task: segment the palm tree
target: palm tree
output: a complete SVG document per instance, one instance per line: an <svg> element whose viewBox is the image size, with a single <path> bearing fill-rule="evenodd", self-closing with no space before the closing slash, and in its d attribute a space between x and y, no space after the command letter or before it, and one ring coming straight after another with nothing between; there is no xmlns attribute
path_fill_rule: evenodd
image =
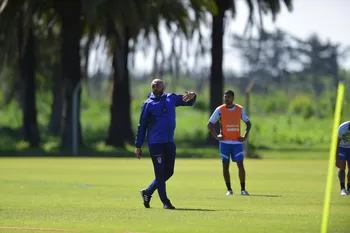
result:
<svg viewBox="0 0 350 233"><path fill-rule="evenodd" d="M59 1L54 1L55 10L45 13L52 19L48 23L48 40L53 41L59 41L53 33L53 27L60 27L59 34L61 38L61 44L59 48L60 53L53 56L52 65L52 74L53 82L52 91L53 97L52 110L49 123L48 132L54 135L60 134L62 129L62 118L65 114L63 131L61 136L62 146L68 148L72 146L72 134L73 130L72 117L72 99L74 90L82 79L82 75L87 82L87 69L90 46L94 36L97 32L95 18L91 17L94 14L90 13L104 0L82 1L76 1L71 5L71 1ZM77 118L78 126L78 144L83 144L80 119L80 97L81 91L78 92L78 114ZM88 39L83 49L84 65L81 73L80 62L80 42L83 34L87 35ZM64 103L66 103L65 113L62 115ZM84 21L79 20L84 15ZM68 6L70 11L65 10ZM72 19L75 24L70 23Z"/></svg>
<svg viewBox="0 0 350 233"><path fill-rule="evenodd" d="M48 84L47 88L51 89L52 100L51 107L51 112L48 123L46 133L49 135L60 136L62 128L62 124L64 105L63 83L62 81L60 57L60 34L61 23L57 16L57 12L52 9L50 10L44 9L46 10L36 16L36 33L40 46L38 46L38 54L37 59L39 60L37 70L46 78L45 83Z"/></svg>
<svg viewBox="0 0 350 233"><path fill-rule="evenodd" d="M23 34L24 29L22 23L22 17L19 18L20 24L18 27L18 36L19 60L21 83L22 100L23 120L23 140L29 142L31 147L39 147L40 139L37 119L36 96L36 84L35 80L36 76L36 67L35 44L35 39L33 33L33 27L31 24L29 27L28 33L25 37ZM25 38L25 41L22 40Z"/></svg>
<svg viewBox="0 0 350 233"><path fill-rule="evenodd" d="M71 148L73 145L73 128L74 126L72 121L73 101L73 94L82 79L80 48L81 50L80 44L83 32L83 24L81 18L82 16L89 17L91 16L91 11L95 11L96 8L105 1L103 0L98 0L88 1L78 0L74 1L68 0L54 0L55 9L59 16L61 21L61 62L65 96L65 110L64 125L61 140L61 147L66 148ZM83 143L80 119L80 107L81 89L77 92L78 98L77 115L78 129L77 133L78 139L78 145L82 145Z"/></svg>
<svg viewBox="0 0 350 233"><path fill-rule="evenodd" d="M129 41L131 38L130 27L126 25L122 27L122 31L118 30L115 21L110 18L107 23L108 32L112 37L110 40L113 59L112 58L113 76L113 86L110 111L111 117L106 143L106 144L111 146L124 148L126 141L130 142L133 136L132 129L130 109L131 107L131 101L130 86L128 64L128 57L130 52Z"/></svg>
<svg viewBox="0 0 350 233"><path fill-rule="evenodd" d="M218 106L222 104L222 100L224 83L223 71L222 67L223 59L223 45L224 25L224 21L225 13L229 10L231 10L234 17L236 12L235 1L233 0L215 0L217 7L217 13L212 14L212 42L211 53L212 61L211 65L210 86L210 112L213 112L216 108ZM291 12L292 8L292 0L257 0L258 9L259 15L264 14L271 13L274 21L276 19L276 15L280 12L281 2L285 2L284 3ZM249 23L254 24L253 17L254 11L255 9L253 0L246 0L250 12L249 19ZM213 138L208 133L209 140Z"/></svg>
<svg viewBox="0 0 350 233"><path fill-rule="evenodd" d="M73 124L72 119L73 103L72 105L74 91L80 82L81 80L80 55L80 42L82 30L81 21L80 21L82 9L81 1L59 0L54 0L55 9L60 17L62 23L61 28L61 60L63 81L65 88L65 109L64 126L62 136L61 146L68 148L72 147L72 142ZM80 95L81 91L78 91L78 144L82 144L82 139L80 119Z"/></svg>
<svg viewBox="0 0 350 233"><path fill-rule="evenodd" d="M183 1L156 1L134 0L127 3L119 7L117 1L109 2L108 5L109 9L123 9L123 11L118 13L114 12L109 12L108 17L108 34L112 45L114 74L113 75L113 88L111 110L111 121L108 132L106 143L117 147L124 147L126 142L130 142L134 140L131 121L130 106L131 104L129 74L128 57L131 52L128 41L133 40L136 44L138 35L143 31L143 39L147 38L151 35L155 35L158 45L161 44L160 38L159 27L161 20L165 20L164 21L170 31L172 25L176 25L187 38L188 32L188 28L189 18L187 9Z"/></svg>
<svg viewBox="0 0 350 233"><path fill-rule="evenodd" d="M22 140L29 142L30 147L39 147L40 141L37 118L36 97L35 95L36 91L35 74L36 70L35 47L35 40L33 32L33 15L38 9L37 5L33 2L28 2L23 0L21 1L10 1L6 2L4 1L0 2L1 9L0 16L0 24L3 29L2 33L8 42L4 47L11 50L14 47L16 47L17 53L17 62L19 69L21 100L21 105L23 114L22 121L23 122L22 129Z"/></svg>

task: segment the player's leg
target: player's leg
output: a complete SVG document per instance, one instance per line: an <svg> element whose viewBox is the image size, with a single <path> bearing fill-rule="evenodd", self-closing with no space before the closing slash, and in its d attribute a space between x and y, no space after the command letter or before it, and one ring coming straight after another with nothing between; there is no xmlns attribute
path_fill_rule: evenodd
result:
<svg viewBox="0 0 350 233"><path fill-rule="evenodd" d="M350 195L350 148L346 148L346 157L348 170L347 177L347 194Z"/></svg>
<svg viewBox="0 0 350 233"><path fill-rule="evenodd" d="M249 195L245 188L246 180L246 173L244 165L244 158L243 145L241 144L234 144L232 150L232 161L235 162L236 162L238 169L238 173L240 181L241 189L241 195Z"/></svg>
<svg viewBox="0 0 350 233"><path fill-rule="evenodd" d="M345 175L346 163L346 159L347 155L346 154L347 152L345 148L339 147L338 152L339 160L337 165L339 169L338 174L338 178L340 183L341 193L339 194L343 195L347 195L347 193L345 187Z"/></svg>
<svg viewBox="0 0 350 233"><path fill-rule="evenodd" d="M348 166L347 181L347 192L350 196L350 159L348 159L347 162Z"/></svg>
<svg viewBox="0 0 350 233"><path fill-rule="evenodd" d="M220 142L219 145L219 149L222 160L222 167L224 180L227 188L227 192L226 195L232 195L233 193L231 186L230 174L229 170L230 160L230 144Z"/></svg>
<svg viewBox="0 0 350 233"><path fill-rule="evenodd" d="M222 161L223 171L223 175L227 189L227 191L226 195L233 195L232 186L231 188L230 174L229 169L230 161L226 162L228 161Z"/></svg>

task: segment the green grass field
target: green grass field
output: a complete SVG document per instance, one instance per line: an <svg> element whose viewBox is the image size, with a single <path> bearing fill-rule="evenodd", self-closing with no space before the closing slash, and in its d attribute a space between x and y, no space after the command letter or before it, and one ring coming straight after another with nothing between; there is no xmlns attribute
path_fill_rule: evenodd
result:
<svg viewBox="0 0 350 233"><path fill-rule="evenodd" d="M252 196L238 196L239 186L237 179L237 170L235 164L231 164L231 177L233 181L235 196L225 196L226 191L221 173L221 159L177 159L175 174L168 183L168 195L178 210L163 210L157 194L152 198L152 209L145 209L142 204L139 190L149 184L153 177L152 165L148 157L141 160L114 158L105 159L89 158L1 158L0 165L0 227L53 228L84 232L146 232L150 233L177 232L211 232L260 233L264 232L275 233L299 232L308 233L319 232L321 221L327 170L327 153L315 153L311 155L312 160L289 159L279 160L270 158L278 156L271 151L269 159L258 160L246 159L247 181L247 189ZM340 196L337 178L334 175L334 185L330 211L329 232L345 233L350 231L350 214L349 210L350 196ZM15 230L0 228L0 232L18 232ZM310 153L294 152L299 153L300 157L307 158ZM281 158L289 158L289 153L285 153ZM29 232L44 232L32 230Z"/></svg>

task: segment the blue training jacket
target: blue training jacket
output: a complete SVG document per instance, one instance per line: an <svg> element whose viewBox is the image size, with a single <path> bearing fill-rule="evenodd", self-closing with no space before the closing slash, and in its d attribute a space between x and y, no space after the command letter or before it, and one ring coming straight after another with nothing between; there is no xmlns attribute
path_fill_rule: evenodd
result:
<svg viewBox="0 0 350 233"><path fill-rule="evenodd" d="M157 98L152 92L146 101L142 104L138 128L136 136L135 145L137 148L141 148L145 138L147 132L148 144L163 143L174 141L174 133L176 126L176 113L175 108L179 106L192 106L196 101L196 96L188 102L182 101L183 95L171 93L163 93L161 97Z"/></svg>

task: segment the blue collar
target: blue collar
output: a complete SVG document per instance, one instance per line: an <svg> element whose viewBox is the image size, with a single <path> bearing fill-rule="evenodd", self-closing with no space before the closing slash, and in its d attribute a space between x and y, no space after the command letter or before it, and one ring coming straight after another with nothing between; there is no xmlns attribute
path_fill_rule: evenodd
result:
<svg viewBox="0 0 350 233"><path fill-rule="evenodd" d="M164 92L163 93L160 97L155 96L153 93L148 94L148 98L152 99L153 100L158 100L163 98L168 94Z"/></svg>

